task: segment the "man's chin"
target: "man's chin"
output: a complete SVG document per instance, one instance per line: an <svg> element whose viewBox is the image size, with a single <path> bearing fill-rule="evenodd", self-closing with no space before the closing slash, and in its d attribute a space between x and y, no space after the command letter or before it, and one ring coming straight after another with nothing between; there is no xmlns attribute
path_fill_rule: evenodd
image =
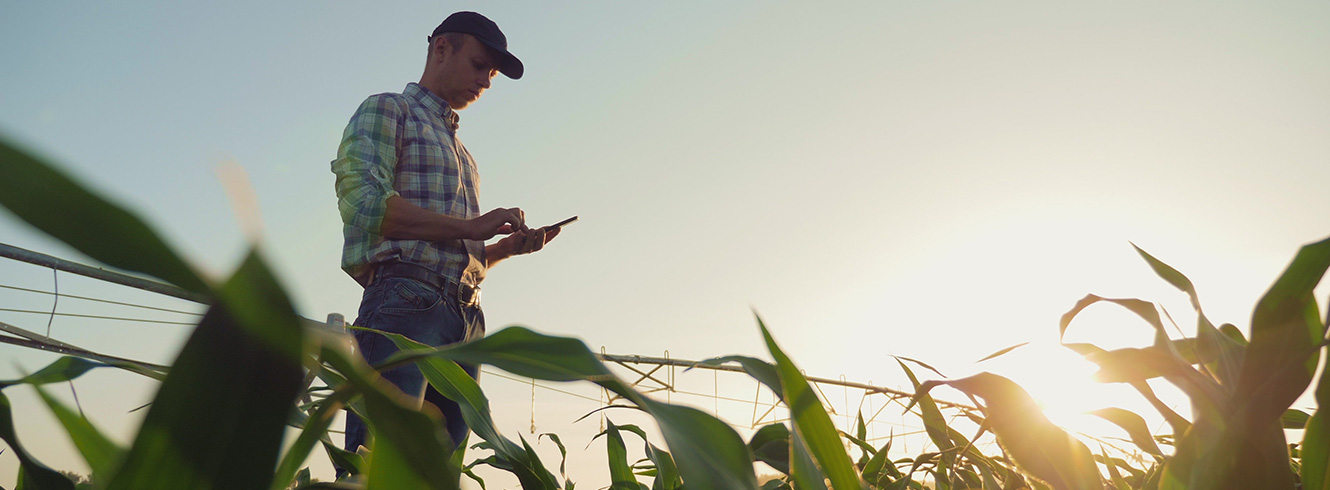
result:
<svg viewBox="0 0 1330 490"><path fill-rule="evenodd" d="M451 108L455 110L461 110L466 108L477 100L479 97L474 97L468 94L450 101L448 101Z"/></svg>

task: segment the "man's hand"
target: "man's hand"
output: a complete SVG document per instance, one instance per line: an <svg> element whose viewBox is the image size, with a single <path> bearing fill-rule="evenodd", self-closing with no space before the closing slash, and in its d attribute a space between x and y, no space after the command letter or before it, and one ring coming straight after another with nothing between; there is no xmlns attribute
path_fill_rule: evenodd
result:
<svg viewBox="0 0 1330 490"><path fill-rule="evenodd" d="M545 227L515 232L486 247L487 266L491 267L500 261L513 256L527 254L543 249L543 246L553 240L560 232L562 228L546 228Z"/></svg>
<svg viewBox="0 0 1330 490"><path fill-rule="evenodd" d="M497 208L481 216L467 221L467 225L469 229L468 238L475 240L487 240L497 235L502 234L524 233L529 231L524 222L524 212L519 208Z"/></svg>
<svg viewBox="0 0 1330 490"><path fill-rule="evenodd" d="M526 254L541 250L545 244L554 239L559 233L561 228L548 229L542 227L512 234L499 241L510 240L512 249L511 255L519 255Z"/></svg>

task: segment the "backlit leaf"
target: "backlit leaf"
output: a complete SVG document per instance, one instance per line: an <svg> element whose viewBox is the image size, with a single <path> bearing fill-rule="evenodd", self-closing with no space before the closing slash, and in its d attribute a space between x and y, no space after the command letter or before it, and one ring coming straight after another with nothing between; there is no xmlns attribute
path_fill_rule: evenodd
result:
<svg viewBox="0 0 1330 490"><path fill-rule="evenodd" d="M863 486L841 442L839 435L826 411L807 381L790 359L778 346L759 316L759 327L774 360L785 392L785 399L798 437L791 443L797 446L797 441L803 441L809 453L819 465L836 490L859 490Z"/></svg>

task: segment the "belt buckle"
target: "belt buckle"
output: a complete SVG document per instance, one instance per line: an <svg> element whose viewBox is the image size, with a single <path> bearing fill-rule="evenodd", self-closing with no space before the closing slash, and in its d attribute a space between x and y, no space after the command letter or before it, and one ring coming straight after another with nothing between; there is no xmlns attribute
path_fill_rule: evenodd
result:
<svg viewBox="0 0 1330 490"><path fill-rule="evenodd" d="M471 307L479 304L481 295L481 291L479 287L470 286L462 284L459 284L457 290L457 300L461 306Z"/></svg>

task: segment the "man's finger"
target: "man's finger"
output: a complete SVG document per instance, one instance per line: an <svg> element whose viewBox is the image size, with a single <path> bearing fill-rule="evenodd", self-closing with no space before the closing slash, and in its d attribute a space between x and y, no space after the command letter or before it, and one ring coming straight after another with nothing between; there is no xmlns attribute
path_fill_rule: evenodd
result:
<svg viewBox="0 0 1330 490"><path fill-rule="evenodd" d="M527 226L525 225L524 212L519 208L510 208L509 212L510 211L515 221L513 222L516 228L520 230L528 230Z"/></svg>
<svg viewBox="0 0 1330 490"><path fill-rule="evenodd" d="M542 249L546 241L546 234L544 229L537 229L533 230L532 234L533 248L532 252L537 251Z"/></svg>

